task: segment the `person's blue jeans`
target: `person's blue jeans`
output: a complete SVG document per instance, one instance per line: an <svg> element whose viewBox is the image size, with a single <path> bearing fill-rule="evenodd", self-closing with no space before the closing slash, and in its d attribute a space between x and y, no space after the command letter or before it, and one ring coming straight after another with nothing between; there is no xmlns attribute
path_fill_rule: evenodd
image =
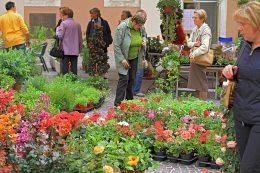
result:
<svg viewBox="0 0 260 173"><path fill-rule="evenodd" d="M136 74L136 76L134 88L134 94L136 94L140 92L143 78L144 73L144 69L139 69Z"/></svg>
<svg viewBox="0 0 260 173"><path fill-rule="evenodd" d="M21 50L19 49L23 50L24 54L26 54L26 44L25 43L21 44L14 46L10 48L5 49L8 51L11 49L14 49Z"/></svg>

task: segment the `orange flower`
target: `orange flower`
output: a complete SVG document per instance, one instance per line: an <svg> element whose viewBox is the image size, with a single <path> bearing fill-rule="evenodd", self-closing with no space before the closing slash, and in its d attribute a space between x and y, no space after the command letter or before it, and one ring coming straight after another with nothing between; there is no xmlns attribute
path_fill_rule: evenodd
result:
<svg viewBox="0 0 260 173"><path fill-rule="evenodd" d="M102 146L98 146L94 147L94 153L97 155L103 152L104 151L104 147Z"/></svg>
<svg viewBox="0 0 260 173"><path fill-rule="evenodd" d="M132 166L136 166L138 164L139 158L140 157L136 157L130 156L128 158L128 165Z"/></svg>

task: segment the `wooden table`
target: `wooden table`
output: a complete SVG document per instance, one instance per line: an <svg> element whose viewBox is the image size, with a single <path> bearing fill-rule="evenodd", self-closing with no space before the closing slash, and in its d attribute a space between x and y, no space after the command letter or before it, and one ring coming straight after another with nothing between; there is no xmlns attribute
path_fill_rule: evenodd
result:
<svg viewBox="0 0 260 173"><path fill-rule="evenodd" d="M214 78L215 82L214 88L210 89L208 89L208 92L214 92L214 98L217 99L217 93L216 91L218 87L219 82L218 71L222 71L224 67L222 66L209 66L206 71L214 74L211 76ZM179 81L180 77L183 78L184 78L183 76L184 74L188 74L189 72L189 70L190 66L188 65L181 65L179 71L179 78L177 79L176 86L176 97L178 97L179 91L195 91L195 90L187 88L180 88L179 85Z"/></svg>

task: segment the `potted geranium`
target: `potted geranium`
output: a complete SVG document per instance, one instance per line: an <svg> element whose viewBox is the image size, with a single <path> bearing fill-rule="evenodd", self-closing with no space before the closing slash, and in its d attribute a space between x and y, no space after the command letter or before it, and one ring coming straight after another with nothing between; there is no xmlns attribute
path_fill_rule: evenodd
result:
<svg viewBox="0 0 260 173"><path fill-rule="evenodd" d="M159 8L161 13L165 13L168 14L172 13L174 9L178 8L180 5L180 4L179 0L159 0L159 2L158 2L156 7Z"/></svg>

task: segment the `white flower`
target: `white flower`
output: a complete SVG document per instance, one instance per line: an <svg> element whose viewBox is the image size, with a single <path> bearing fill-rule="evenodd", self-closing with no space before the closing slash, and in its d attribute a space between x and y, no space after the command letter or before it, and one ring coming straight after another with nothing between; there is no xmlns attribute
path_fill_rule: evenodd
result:
<svg viewBox="0 0 260 173"><path fill-rule="evenodd" d="M221 150L224 154L226 151L226 147L222 147Z"/></svg>
<svg viewBox="0 0 260 173"><path fill-rule="evenodd" d="M117 123L118 125L125 126L129 126L129 123L128 123L124 121L122 122Z"/></svg>

